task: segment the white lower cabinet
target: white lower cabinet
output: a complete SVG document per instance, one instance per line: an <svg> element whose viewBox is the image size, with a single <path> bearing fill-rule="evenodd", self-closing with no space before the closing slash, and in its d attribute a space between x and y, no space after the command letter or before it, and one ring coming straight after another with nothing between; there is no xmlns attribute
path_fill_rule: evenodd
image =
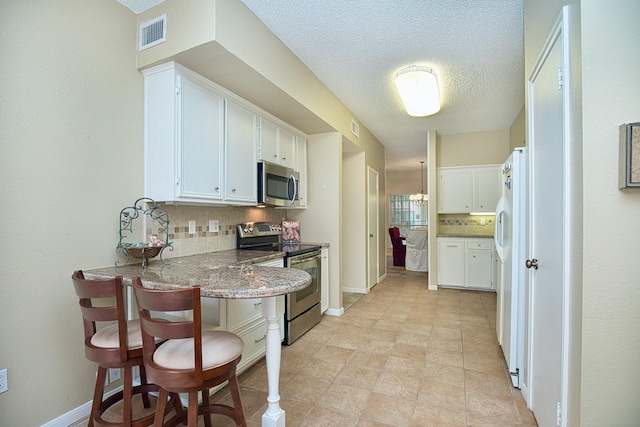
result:
<svg viewBox="0 0 640 427"><path fill-rule="evenodd" d="M266 354L265 342L267 329L267 322L262 313L262 298L254 298L252 299L232 299L226 300L227 305L226 310L227 317L226 328L227 330L236 334L243 340L245 346L243 352L242 358L237 368L238 373L242 372ZM262 266L283 267L283 258L256 264ZM280 328L281 341L284 339L284 322L281 317ZM279 299L284 299L284 296L278 296Z"/></svg>
<svg viewBox="0 0 640 427"><path fill-rule="evenodd" d="M494 290L493 241L489 238L466 238L438 237L438 285L490 290Z"/></svg>
<svg viewBox="0 0 640 427"><path fill-rule="evenodd" d="M437 238L438 254L438 285L464 286L465 280L465 262L464 251L465 253L464 239Z"/></svg>

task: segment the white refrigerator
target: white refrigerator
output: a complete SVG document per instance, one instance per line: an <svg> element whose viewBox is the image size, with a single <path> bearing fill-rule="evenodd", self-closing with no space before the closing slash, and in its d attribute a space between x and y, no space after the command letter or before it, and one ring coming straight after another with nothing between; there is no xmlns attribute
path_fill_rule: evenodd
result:
<svg viewBox="0 0 640 427"><path fill-rule="evenodd" d="M498 286L497 328L498 340L502 348L509 370L514 387L520 388L520 376L523 372L524 356L524 326L526 235L527 148L516 148L502 166L502 195L496 208L494 240L496 251L499 257Z"/></svg>

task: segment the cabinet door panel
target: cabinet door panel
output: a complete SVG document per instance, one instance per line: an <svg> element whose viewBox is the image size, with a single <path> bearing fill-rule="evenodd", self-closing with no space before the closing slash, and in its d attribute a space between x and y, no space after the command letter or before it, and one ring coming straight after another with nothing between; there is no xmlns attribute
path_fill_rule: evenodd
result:
<svg viewBox="0 0 640 427"><path fill-rule="evenodd" d="M273 163L279 163L277 146L278 136L278 127L274 124L261 117L260 120L260 129L259 156L261 160Z"/></svg>
<svg viewBox="0 0 640 427"><path fill-rule="evenodd" d="M472 173L470 170L453 170L451 171L442 171L440 177L441 178L439 199L440 201L439 208L439 212L444 213L459 213L470 212L472 209L473 196Z"/></svg>
<svg viewBox="0 0 640 427"><path fill-rule="evenodd" d="M242 201L252 203L257 203L257 164L255 152L256 144L256 115L227 99L227 116L226 161L225 200Z"/></svg>
<svg viewBox="0 0 640 427"><path fill-rule="evenodd" d="M492 288L492 250L467 250L467 286L477 288Z"/></svg>
<svg viewBox="0 0 640 427"><path fill-rule="evenodd" d="M296 144L295 136L291 133L281 128L280 127L278 138L278 153L280 164L286 167L294 169L295 164L295 142Z"/></svg>
<svg viewBox="0 0 640 427"><path fill-rule="evenodd" d="M224 99L185 78L181 78L181 89L179 130L180 138L179 151L180 166L179 171L181 178L179 182L180 197L210 198L221 198L222 172L221 174L223 130L223 111Z"/></svg>
<svg viewBox="0 0 640 427"><path fill-rule="evenodd" d="M497 166L492 168L482 169L475 172L475 192L476 198L474 206L474 211L481 212L495 212L495 209L500 196L500 172Z"/></svg>
<svg viewBox="0 0 640 427"><path fill-rule="evenodd" d="M438 241L438 284L443 285L464 286L465 282L465 249L463 240L457 241L448 239Z"/></svg>

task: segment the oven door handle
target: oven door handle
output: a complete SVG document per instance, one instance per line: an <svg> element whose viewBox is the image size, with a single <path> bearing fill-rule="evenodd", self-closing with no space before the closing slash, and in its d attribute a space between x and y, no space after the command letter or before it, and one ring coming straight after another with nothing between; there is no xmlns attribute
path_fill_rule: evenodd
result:
<svg viewBox="0 0 640 427"><path fill-rule="evenodd" d="M315 251L310 253L292 257L290 259L290 263L291 265L298 264L305 262L311 259L319 257L322 253L319 251Z"/></svg>

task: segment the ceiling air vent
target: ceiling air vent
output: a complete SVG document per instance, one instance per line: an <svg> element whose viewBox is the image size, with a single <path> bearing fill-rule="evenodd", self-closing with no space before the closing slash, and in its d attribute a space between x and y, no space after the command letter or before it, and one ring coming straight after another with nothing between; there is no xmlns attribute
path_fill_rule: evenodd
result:
<svg viewBox="0 0 640 427"><path fill-rule="evenodd" d="M143 50L164 42L166 39L166 31L167 15L165 14L150 21L145 22L140 25L139 36L139 51Z"/></svg>

